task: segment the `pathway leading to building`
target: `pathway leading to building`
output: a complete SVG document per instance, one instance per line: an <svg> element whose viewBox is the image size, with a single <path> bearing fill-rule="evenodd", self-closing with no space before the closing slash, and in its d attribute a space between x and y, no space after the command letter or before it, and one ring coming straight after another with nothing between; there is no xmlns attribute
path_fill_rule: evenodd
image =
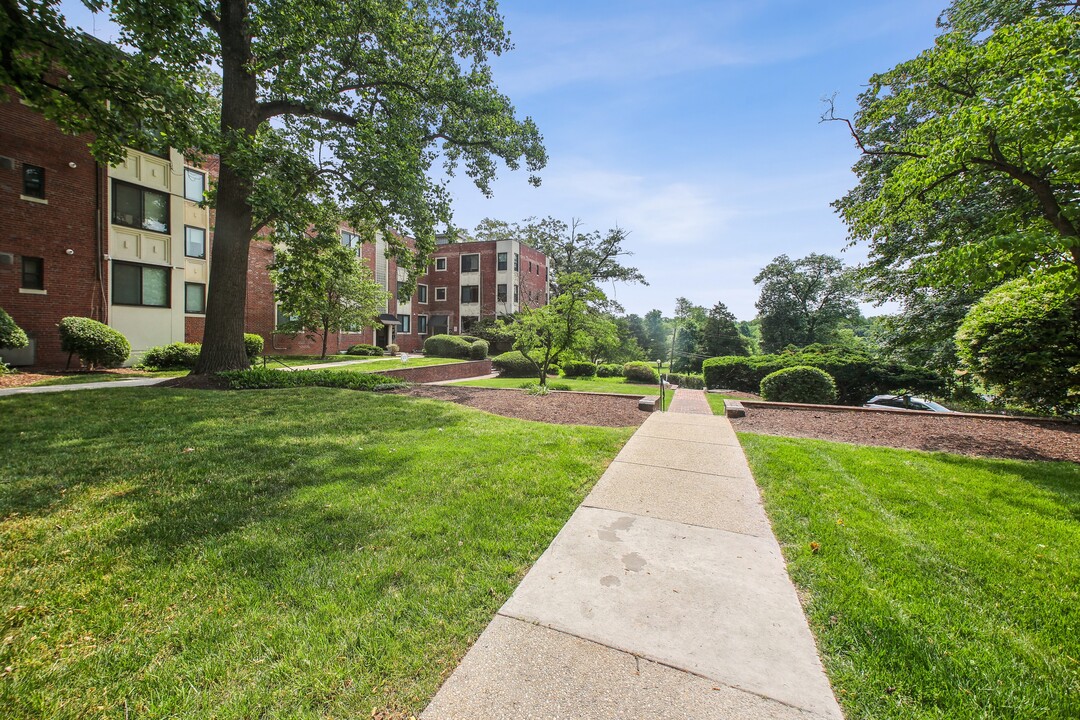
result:
<svg viewBox="0 0 1080 720"><path fill-rule="evenodd" d="M145 387L160 384L172 378L163 377L159 378L142 378L127 380L82 383L42 386L28 386L0 389L0 397L13 395L28 394L38 394L71 391L129 387Z"/></svg>
<svg viewBox="0 0 1080 720"><path fill-rule="evenodd" d="M678 389L669 413L653 413L634 435L424 711L423 720L462 720L483 717L573 719L681 717L709 720L835 720L843 717L820 664L814 643L742 451L728 420L708 413L703 391Z"/></svg>

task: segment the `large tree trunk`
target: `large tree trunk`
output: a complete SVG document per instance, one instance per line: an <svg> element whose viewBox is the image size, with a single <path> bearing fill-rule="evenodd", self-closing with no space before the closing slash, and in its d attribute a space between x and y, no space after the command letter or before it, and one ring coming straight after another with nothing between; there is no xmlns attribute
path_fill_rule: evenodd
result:
<svg viewBox="0 0 1080 720"><path fill-rule="evenodd" d="M214 229L203 345L194 373L203 374L250 367L243 341L245 317L248 262L253 215L249 200L251 192L251 183L235 170L237 149L254 136L258 126L256 77L250 72L251 46L246 28L248 9L246 0L220 0L220 34L222 49L222 94L221 133L224 140L221 152L216 204L216 220Z"/></svg>

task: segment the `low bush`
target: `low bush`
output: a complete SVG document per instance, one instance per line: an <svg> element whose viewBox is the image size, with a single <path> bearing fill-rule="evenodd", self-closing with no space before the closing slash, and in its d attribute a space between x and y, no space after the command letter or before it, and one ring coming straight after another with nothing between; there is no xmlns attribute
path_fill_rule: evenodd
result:
<svg viewBox="0 0 1080 720"><path fill-rule="evenodd" d="M832 377L822 370L808 366L793 366L776 371L763 378L759 386L760 394L766 401L779 402L823 404L833 403L836 399L836 385Z"/></svg>
<svg viewBox="0 0 1080 720"><path fill-rule="evenodd" d="M424 352L427 356L463 359L470 359L471 342L460 336L441 334L431 336L426 339L424 345Z"/></svg>
<svg viewBox="0 0 1080 720"><path fill-rule="evenodd" d="M516 378L531 377L537 377L538 369L536 365L519 351L511 351L497 356L492 359L492 366L499 373L500 377Z"/></svg>
<svg viewBox="0 0 1080 720"><path fill-rule="evenodd" d="M682 388L693 389L703 389L706 387L702 375L692 374L670 373L666 376L669 382Z"/></svg>
<svg viewBox="0 0 1080 720"><path fill-rule="evenodd" d="M469 358L473 360L482 360L486 358L488 353L488 343L482 339L477 339L470 344Z"/></svg>
<svg viewBox="0 0 1080 720"><path fill-rule="evenodd" d="M567 377L594 377L597 373L598 368L595 363L583 361L567 361L562 364L562 373Z"/></svg>
<svg viewBox="0 0 1080 720"><path fill-rule="evenodd" d="M382 349L373 345L361 344L357 344L350 347L345 353L351 356L381 356L385 353Z"/></svg>
<svg viewBox="0 0 1080 720"><path fill-rule="evenodd" d="M400 347L395 343L389 343L386 347L387 352L392 355L397 355L400 351Z"/></svg>
<svg viewBox="0 0 1080 720"><path fill-rule="evenodd" d="M657 371L653 366L646 362L640 361L630 362L623 365L623 375L629 383L645 383L652 384L659 383L659 375Z"/></svg>
<svg viewBox="0 0 1080 720"><path fill-rule="evenodd" d="M601 364L597 366L596 375L601 378L616 377L623 377L623 366L619 364Z"/></svg>
<svg viewBox="0 0 1080 720"><path fill-rule="evenodd" d="M14 349L26 347L29 343L29 339L25 332L17 325L10 315L0 308L0 348L9 348Z"/></svg>
<svg viewBox="0 0 1080 720"><path fill-rule="evenodd" d="M107 325L86 317L66 317L58 324L62 351L69 352L69 363L71 355L77 354L83 363L91 368L119 366L130 356L130 344L125 336Z"/></svg>
<svg viewBox="0 0 1080 720"><path fill-rule="evenodd" d="M152 347L145 352L138 364L140 368L161 370L170 369L190 369L194 368L201 350L201 345L197 343L173 343L168 345Z"/></svg>
<svg viewBox="0 0 1080 720"><path fill-rule="evenodd" d="M359 390L387 390L408 385L400 379L371 373L345 372L336 372L328 370L316 370L286 371L267 368L252 368L247 370L227 371L218 375L228 381L230 389L258 389L289 388L315 386Z"/></svg>
<svg viewBox="0 0 1080 720"><path fill-rule="evenodd" d="M260 335L253 333L244 333L244 340L245 350L249 360L262 354L264 347L264 339Z"/></svg>
<svg viewBox="0 0 1080 720"><path fill-rule="evenodd" d="M473 335L467 335L463 334L458 336L457 336L471 344L477 341L483 339Z"/></svg>

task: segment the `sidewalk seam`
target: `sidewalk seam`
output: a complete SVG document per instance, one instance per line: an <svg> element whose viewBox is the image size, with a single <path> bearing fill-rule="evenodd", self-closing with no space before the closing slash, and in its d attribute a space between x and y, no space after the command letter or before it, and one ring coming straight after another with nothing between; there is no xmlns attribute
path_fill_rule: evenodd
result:
<svg viewBox="0 0 1080 720"><path fill-rule="evenodd" d="M681 521L665 520L664 518L611 508L588 504L584 500L579 507L581 507L619 513L626 515L637 517L649 520L663 520L685 526L728 533L741 536L763 539L767 539L772 536L771 529L769 536L730 530L713 526Z"/></svg>

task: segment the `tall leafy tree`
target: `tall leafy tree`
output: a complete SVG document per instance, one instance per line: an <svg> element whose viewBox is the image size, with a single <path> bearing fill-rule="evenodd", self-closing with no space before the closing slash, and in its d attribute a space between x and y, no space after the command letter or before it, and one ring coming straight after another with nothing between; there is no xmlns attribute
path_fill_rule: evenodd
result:
<svg viewBox="0 0 1080 720"><path fill-rule="evenodd" d="M748 339L741 334L737 326L735 317L723 302L718 302L708 313L702 331L701 347L703 354L708 357L731 356L746 356L750 354L750 344Z"/></svg>
<svg viewBox="0 0 1080 720"><path fill-rule="evenodd" d="M201 134L168 135L169 144L220 154L220 175L214 196L217 208L204 342L196 372L202 373L247 366L242 340L249 241L264 227L305 225L305 214L328 202L339 206L343 217L369 240L380 230L398 261L419 271L429 260L436 225L452 221L446 188L427 174L439 162L448 175L461 166L487 195L500 157L509 168L539 169L547 162L539 133L531 119L518 120L511 102L494 86L488 59L512 47L494 0L356 0L348 3L323 0L126 0L90 3L96 10L106 6L139 64L113 59L114 52L88 56L79 77L98 78L95 97L77 83L50 93L36 90L31 73L7 69L1 78L56 118L69 109L81 118L78 129L115 133L115 144L128 144L116 124L103 121L79 99L101 97L120 66L143 96L131 98L130 106L152 108L169 132L184 125L175 118L203 116L189 104L170 104L171 95L154 84L173 77L193 99L210 91L218 102L201 104L216 121ZM80 59L77 49L88 44L72 37L53 1L14 0L0 4L8 20L3 37L44 36L37 46L42 68L54 61L66 67ZM0 64L19 66L19 52L4 44ZM220 78L207 88L207 72L191 72L199 67L220 67ZM416 237L412 248L391 230L401 229ZM147 83L139 85L136 71L146 67Z"/></svg>
<svg viewBox="0 0 1080 720"><path fill-rule="evenodd" d="M668 344L670 340L668 324L660 310L652 309L645 314L644 319L648 342L645 348L650 360L659 360L668 355Z"/></svg>
<svg viewBox="0 0 1080 720"><path fill-rule="evenodd" d="M753 279L762 288L756 306L761 316L761 338L762 350L767 353L777 352L790 344L800 347L816 343L826 343L843 319L857 315L857 290L853 275L837 257L820 254L812 254L797 260L792 260L786 255L778 256Z"/></svg>

